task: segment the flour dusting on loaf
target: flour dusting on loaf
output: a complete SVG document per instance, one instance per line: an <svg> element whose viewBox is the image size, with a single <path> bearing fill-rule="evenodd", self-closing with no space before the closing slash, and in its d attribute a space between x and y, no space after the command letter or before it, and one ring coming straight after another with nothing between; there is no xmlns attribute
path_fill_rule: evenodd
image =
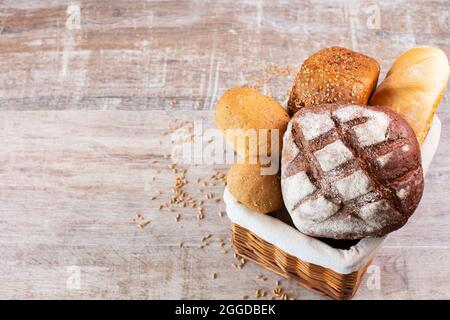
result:
<svg viewBox="0 0 450 320"><path fill-rule="evenodd" d="M293 140L292 131L292 124L290 121L287 127L286 133L283 137L283 145L286 146L287 151L285 152L287 157L291 157L292 158L287 158L287 162L292 160L297 156L300 151L299 149Z"/></svg>
<svg viewBox="0 0 450 320"><path fill-rule="evenodd" d="M349 104L324 104L300 109L291 120L284 137L281 184L285 204L297 228L308 235L340 239L355 239L370 236L382 236L403 226L416 208L423 192L423 176L419 145L411 128L401 117L384 107L372 107Z"/></svg>
<svg viewBox="0 0 450 320"><path fill-rule="evenodd" d="M385 141L387 134L387 129L389 125L389 118L381 112L371 112L363 117L367 117L367 121L363 124L354 127L353 129L359 142L363 147L368 146Z"/></svg>
<svg viewBox="0 0 450 320"><path fill-rule="evenodd" d="M401 199L405 199L408 194L408 191L409 187L405 188L403 188L396 192L397 196Z"/></svg>
<svg viewBox="0 0 450 320"><path fill-rule="evenodd" d="M387 129L389 125L389 117L382 112L375 111L361 108L357 106L348 106L334 112L334 114L338 120L344 123L359 118L365 118L368 120L362 124L355 126L353 129L361 146L368 146L382 142L386 139Z"/></svg>
<svg viewBox="0 0 450 320"><path fill-rule="evenodd" d="M332 202L326 199L324 196L321 195L316 198L307 200L301 203L299 207L295 211L294 209L294 214L298 214L304 217L308 218L312 221L322 221L327 218L334 214L339 208L339 207Z"/></svg>
<svg viewBox="0 0 450 320"><path fill-rule="evenodd" d="M323 48L305 60L295 78L290 94L288 102L288 111L292 116L299 110L303 108L326 103L336 103L367 104L370 97L376 86L380 69L376 60L360 53L341 47Z"/></svg>
<svg viewBox="0 0 450 320"><path fill-rule="evenodd" d="M297 202L313 192L317 188L313 185L304 171L300 171L294 175L288 177L281 182L283 186L286 191L284 198L285 205L289 207L293 207Z"/></svg>

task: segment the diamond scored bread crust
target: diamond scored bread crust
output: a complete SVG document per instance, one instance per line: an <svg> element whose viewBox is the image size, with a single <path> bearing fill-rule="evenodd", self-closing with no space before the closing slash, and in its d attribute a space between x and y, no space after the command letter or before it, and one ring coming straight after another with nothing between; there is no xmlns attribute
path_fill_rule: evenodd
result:
<svg viewBox="0 0 450 320"><path fill-rule="evenodd" d="M261 175L261 165L257 164L233 164L230 168L227 175L227 186L229 191L235 198L238 201L251 210L261 213L269 213L277 210L283 208L283 201L281 193L280 178L278 174L272 175Z"/></svg>
<svg viewBox="0 0 450 320"><path fill-rule="evenodd" d="M422 196L424 184L419 145L413 131L406 121L395 113L384 107L373 107L351 104L328 104L302 108L292 118L284 137L281 184L284 201L295 225L302 232L312 236L339 239L357 239L370 236L382 236L399 228L405 224L416 208ZM310 119L315 119L318 123L311 125Z"/></svg>
<svg viewBox="0 0 450 320"><path fill-rule="evenodd" d="M340 47L331 47L320 50L308 58L301 67L295 79L290 95L288 103L288 111L291 116L300 109L306 107L328 103L343 103L366 104L375 88L377 83L380 69L379 65L375 59L354 51Z"/></svg>
<svg viewBox="0 0 450 320"><path fill-rule="evenodd" d="M384 79L376 90L369 104L372 105L385 105L402 116L410 124L416 135L419 143L423 143L431 125L434 116L447 85L450 72L449 62L444 52L437 48L425 46L411 49L403 53L394 63Z"/></svg>
<svg viewBox="0 0 450 320"><path fill-rule="evenodd" d="M278 130L278 141L281 142L284 133L290 118L284 108L276 101L272 98L264 95L253 89L248 87L238 87L227 90L218 101L215 113L215 122L217 126L222 132L226 140L230 143L240 156L244 158L251 158L261 154L259 149L266 147L266 151L262 150L264 154L271 155L272 150L271 145L271 130ZM267 129L267 144L265 139L259 140L259 135L263 131L256 131L257 148L252 149L252 145L246 140L243 144L233 135L226 134L228 129L243 130L241 134L245 134L248 129L252 130ZM274 148L278 156L281 152L281 143L278 144L279 149Z"/></svg>

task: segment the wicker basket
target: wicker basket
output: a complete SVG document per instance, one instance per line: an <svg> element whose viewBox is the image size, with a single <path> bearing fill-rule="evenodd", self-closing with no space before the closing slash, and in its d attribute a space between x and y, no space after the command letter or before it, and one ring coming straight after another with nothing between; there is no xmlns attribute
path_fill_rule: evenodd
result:
<svg viewBox="0 0 450 320"><path fill-rule="evenodd" d="M341 274L327 268L300 260L259 237L247 229L240 226L232 222L232 243L236 253L246 258L259 264L263 267L272 271L286 278L291 279L312 290L320 294L339 300L352 298L360 285L361 279L370 264L371 260L360 270L347 274Z"/></svg>
<svg viewBox="0 0 450 320"><path fill-rule="evenodd" d="M236 254L257 263L263 267L285 277L293 280L317 293L336 299L349 299L353 297L357 290L364 274L385 238L369 238L353 241L332 241L325 239L317 239L303 234L294 227L288 213L282 209L269 215L263 215L250 210L235 200L226 188L224 192L224 198L228 216L232 223L232 244Z"/></svg>

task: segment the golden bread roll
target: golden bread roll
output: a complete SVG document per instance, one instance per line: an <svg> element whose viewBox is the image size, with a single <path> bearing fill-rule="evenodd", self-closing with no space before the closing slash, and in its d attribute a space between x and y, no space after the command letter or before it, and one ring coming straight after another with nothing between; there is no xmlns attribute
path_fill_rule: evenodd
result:
<svg viewBox="0 0 450 320"><path fill-rule="evenodd" d="M400 56L394 63L385 78L375 92L370 102L370 105L382 105L388 107L402 116L409 124L413 129L420 144L423 143L431 124L434 115L445 90L450 72L448 59L443 51L437 48L429 47L418 47L407 51Z"/></svg>
<svg viewBox="0 0 450 320"><path fill-rule="evenodd" d="M225 134L225 130L230 129L266 129L270 130L275 129L279 130L278 140L280 147L276 150L279 155L282 147L282 137L285 131L290 118L282 106L272 98L264 95L248 87L233 88L225 92L218 102L215 115L215 121L218 128L223 131L225 138L243 158L253 157L257 155L262 144L257 137L256 145L253 149L247 139L244 143L239 143L237 138ZM270 131L268 131L268 137L265 141L267 144L267 152L264 152L267 156L271 155L271 148Z"/></svg>
<svg viewBox="0 0 450 320"><path fill-rule="evenodd" d="M321 50L309 57L303 64L297 75L293 85L288 103L288 111L291 116L301 108L328 103L342 103L367 104L370 97L377 84L380 69L377 61L370 57L341 47L329 47Z"/></svg>
<svg viewBox="0 0 450 320"><path fill-rule="evenodd" d="M239 202L251 210L261 213L269 213L277 210L283 207L283 203L281 191L280 178L278 174L272 175L261 175L261 165L257 164L233 164L230 168L227 175L227 187L229 191L235 198Z"/></svg>

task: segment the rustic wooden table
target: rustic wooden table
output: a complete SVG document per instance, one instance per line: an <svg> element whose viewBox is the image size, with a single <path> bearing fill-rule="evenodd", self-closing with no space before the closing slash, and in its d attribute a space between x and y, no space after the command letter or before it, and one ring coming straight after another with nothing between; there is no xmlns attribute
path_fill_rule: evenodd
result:
<svg viewBox="0 0 450 320"><path fill-rule="evenodd" d="M178 173L168 166L173 146L170 133L177 127L187 128L193 119L202 120L205 128L213 127L213 111L218 98L229 87L250 83L284 103L295 71L306 57L322 47L339 44L377 58L382 67L382 77L395 57L405 50L418 45L432 45L442 48L450 57L450 3L446 0L424 1L230 1L23 1L1 0L0 10L0 298L132 298L143 299L216 298L239 299L246 295L252 298L256 289L271 290L279 277L250 262L240 269L232 266L236 261L230 248L230 222L218 214L225 209L220 197L224 186L220 179L209 179L218 172L225 173L227 165L177 165ZM426 190L419 208L408 224L388 238L375 260L371 273L364 278L355 299L450 298L450 219L448 198L450 191L450 96L447 91L438 113L443 123L441 143L426 180ZM186 185L181 188L199 204L204 200L204 219L198 220L195 208L158 209L172 196L175 181L183 180L181 168L186 168ZM299 299L321 298L292 282L283 279L281 286L289 296ZM268 281L257 279L257 275L267 275ZM141 229L137 224L152 221Z"/></svg>

